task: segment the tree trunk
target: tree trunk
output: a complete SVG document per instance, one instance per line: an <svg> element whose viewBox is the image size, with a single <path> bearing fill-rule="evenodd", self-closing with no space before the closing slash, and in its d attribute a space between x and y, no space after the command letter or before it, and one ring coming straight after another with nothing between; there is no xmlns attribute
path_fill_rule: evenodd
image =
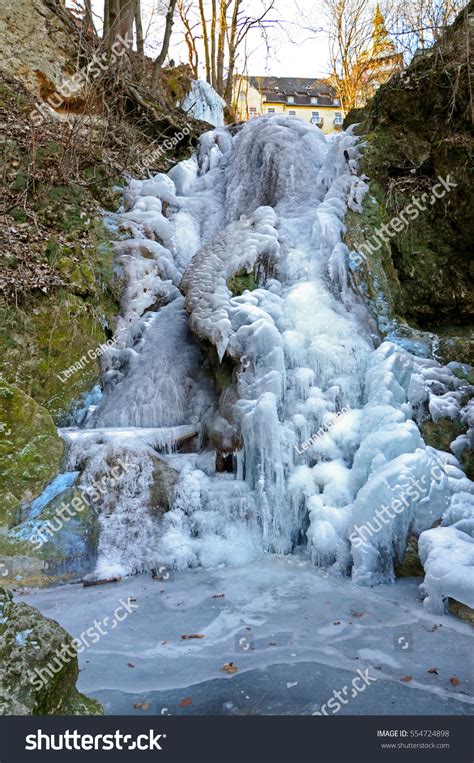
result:
<svg viewBox="0 0 474 763"><path fill-rule="evenodd" d="M169 0L168 10L166 16L166 21L165 30L162 47L153 67L151 87L156 87L158 80L159 72L167 56L174 19L174 13L176 5L176 0Z"/></svg>
<svg viewBox="0 0 474 763"><path fill-rule="evenodd" d="M89 32L95 33L95 28L93 20L92 11L92 0L85 0L84 5L84 11L83 24L85 32Z"/></svg>
<svg viewBox="0 0 474 763"><path fill-rule="evenodd" d="M144 41L143 28L141 14L141 4L140 0L135 0L134 18L135 24L136 38L137 46L137 50L140 62L140 68L142 75L145 68L144 45Z"/></svg>
<svg viewBox="0 0 474 763"><path fill-rule="evenodd" d="M240 4L240 0L234 0L234 6L232 18L230 34L228 43L229 51L229 63L228 68L227 81L224 94L224 98L229 105L231 104L233 91L233 80L236 57L236 46L237 32L238 16Z"/></svg>
<svg viewBox="0 0 474 763"><path fill-rule="evenodd" d="M119 15L118 32L124 40L129 39L133 36L133 27L135 15L135 0L119 0Z"/></svg>
<svg viewBox="0 0 474 763"><path fill-rule="evenodd" d="M214 88L216 87L216 39L217 17L217 13L216 0L212 0L212 6L211 29L211 83Z"/></svg>
<svg viewBox="0 0 474 763"><path fill-rule="evenodd" d="M223 93L224 87L223 83L224 77L224 65L225 45L225 41L227 29L227 24L226 13L227 7L226 0L220 0L219 15L219 27L217 45L217 62L216 81L215 88L221 96Z"/></svg>
<svg viewBox="0 0 474 763"><path fill-rule="evenodd" d="M209 39L208 32L204 9L203 0L199 0L199 11L200 15L203 38L204 49L205 55L206 77L206 81L211 84L211 66L210 62Z"/></svg>

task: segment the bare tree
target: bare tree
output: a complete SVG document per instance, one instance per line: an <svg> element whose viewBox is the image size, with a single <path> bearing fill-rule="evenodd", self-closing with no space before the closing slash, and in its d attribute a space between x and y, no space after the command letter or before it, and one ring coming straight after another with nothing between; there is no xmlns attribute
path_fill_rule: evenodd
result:
<svg viewBox="0 0 474 763"><path fill-rule="evenodd" d="M398 48L404 53L405 59L408 62L417 50L427 48L439 40L448 25L452 23L457 15L466 4L466 0L385 0L383 8L389 33L396 40Z"/></svg>
<svg viewBox="0 0 474 763"><path fill-rule="evenodd" d="M356 106L359 93L362 87L365 74L370 66L370 59L368 55L372 32L372 10L369 0L323 0L329 24L330 56L330 80L336 91L341 103L342 109L347 112Z"/></svg>
<svg viewBox="0 0 474 763"><path fill-rule="evenodd" d="M231 102L233 87L234 72L236 63L241 47L244 46L248 38L249 32L253 29L258 29L266 43L268 48L268 44L267 33L269 29L279 26L280 21L268 17L270 12L274 10L275 0L263 0L259 13L248 14L245 0L234 0L234 5L232 11L230 24L227 31L228 51L228 66L225 90L218 90L228 103Z"/></svg>
<svg viewBox="0 0 474 763"><path fill-rule="evenodd" d="M141 70L143 73L145 66L144 43L144 37L142 21L141 4L141 0L135 0L134 14L134 18L136 38L137 52L139 57Z"/></svg>
<svg viewBox="0 0 474 763"><path fill-rule="evenodd" d="M264 37L267 29L278 22L268 17L274 6L276 0L195 0L190 0L184 13L179 11L185 30L185 39L189 53L189 60L194 72L199 48L203 48L206 80L230 103L232 99L234 73L239 54L251 29L259 28ZM200 34L195 33L198 24Z"/></svg>
<svg viewBox="0 0 474 763"><path fill-rule="evenodd" d="M103 38L109 52L110 53L112 45L117 35L130 32L133 21L133 16L131 20L131 12L132 0L105 0L104 5L104 17Z"/></svg>
<svg viewBox="0 0 474 763"><path fill-rule="evenodd" d="M188 52L188 59L193 73L193 77L197 79L199 75L198 69L199 61L199 54L197 44L198 36L195 29L199 29L199 22L194 20L192 16L193 0L177 0L177 5L178 11L184 30L184 37Z"/></svg>
<svg viewBox="0 0 474 763"><path fill-rule="evenodd" d="M155 87L157 83L160 70L165 60L168 53L171 35L174 19L174 14L177 0L169 0L169 3L166 15L165 30L161 50L154 63L152 75L152 87Z"/></svg>

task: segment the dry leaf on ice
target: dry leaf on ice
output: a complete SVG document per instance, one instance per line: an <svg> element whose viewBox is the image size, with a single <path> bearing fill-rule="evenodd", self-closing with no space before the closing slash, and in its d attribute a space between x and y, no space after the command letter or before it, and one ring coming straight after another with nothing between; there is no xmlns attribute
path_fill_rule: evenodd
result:
<svg viewBox="0 0 474 763"><path fill-rule="evenodd" d="M204 634L190 634L188 635L181 635L181 639L183 640L198 639L204 638Z"/></svg>
<svg viewBox="0 0 474 763"><path fill-rule="evenodd" d="M222 666L221 670L226 672L229 673L236 673L238 669L233 662L229 662L231 663L227 663Z"/></svg>

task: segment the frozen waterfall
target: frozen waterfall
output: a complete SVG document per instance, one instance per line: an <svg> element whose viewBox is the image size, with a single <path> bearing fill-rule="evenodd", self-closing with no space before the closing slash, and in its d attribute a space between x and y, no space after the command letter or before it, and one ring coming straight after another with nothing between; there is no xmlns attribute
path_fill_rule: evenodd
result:
<svg viewBox="0 0 474 763"><path fill-rule="evenodd" d="M199 154L175 167L169 174L129 183L118 224L127 237L117 244L117 265L125 284L115 343L103 356L103 396L86 424L98 437L76 438L69 452L69 469L80 470L83 486L118 456L128 453L136 468L124 480L117 495L101 507L98 569L126 573L161 564L183 567L246 563L265 551L287 554L297 549L334 574L352 575L359 584L392 581L411 534L431 533L422 545L424 555L436 554L438 533L443 529L442 548L456 540L472 549L473 484L464 476L455 457L426 446L413 419L424 406L461 409L463 385L448 368L409 353L401 342L380 342L374 319L349 287L348 250L342 241L346 209L359 210L368 185L357 173L358 141L350 130L326 138L318 128L284 116L258 118L236 129L220 127L201 136ZM150 440L124 436L129 430L193 426L198 434L184 447L168 447L159 455ZM173 476L167 511L155 512L153 500L154 465L158 457ZM456 530L430 527L449 516L459 524ZM461 569L455 583L458 596L464 580ZM447 590L430 592L432 601L451 592ZM120 438L110 428L122 430Z"/></svg>

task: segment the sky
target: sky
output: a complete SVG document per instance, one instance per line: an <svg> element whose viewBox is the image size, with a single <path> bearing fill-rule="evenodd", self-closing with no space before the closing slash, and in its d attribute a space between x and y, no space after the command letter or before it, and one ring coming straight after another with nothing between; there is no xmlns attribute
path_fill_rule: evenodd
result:
<svg viewBox="0 0 474 763"><path fill-rule="evenodd" d="M255 75L320 77L328 75L328 62L329 46L327 33L320 31L324 24L324 15L321 2L317 0L276 0L276 7L267 17L273 21L272 28L268 33L268 39L271 52L269 57L263 34L258 30L252 30L248 37L247 50L248 58L247 73ZM144 27L147 32L147 53L154 56L159 50L164 27L164 14L157 12L157 7L163 7L163 0L142 0ZM179 18L176 15L169 54L176 64L188 61L187 51ZM247 0L247 6L255 15L261 10L263 0ZM93 7L98 16L102 14L103 0L94 0ZM204 65L201 61L200 76L205 77ZM237 63L237 71L242 71L242 63ZM100 28L100 20L96 18L96 25Z"/></svg>

